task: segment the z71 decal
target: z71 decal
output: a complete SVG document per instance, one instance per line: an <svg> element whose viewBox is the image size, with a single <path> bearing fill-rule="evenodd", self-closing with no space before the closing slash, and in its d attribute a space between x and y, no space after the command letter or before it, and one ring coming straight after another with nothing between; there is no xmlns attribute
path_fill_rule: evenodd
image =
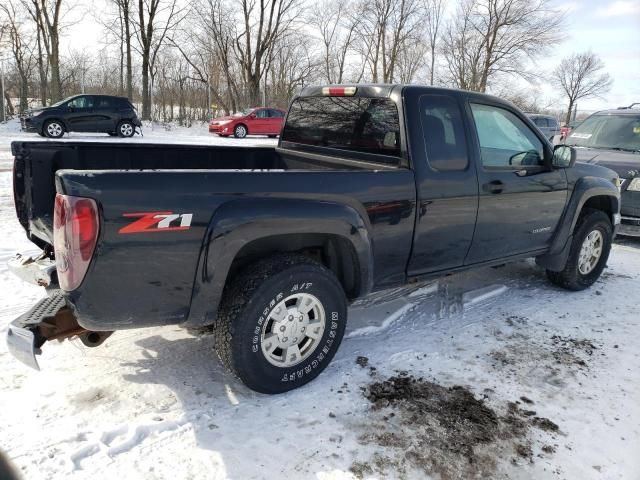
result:
<svg viewBox="0 0 640 480"><path fill-rule="evenodd" d="M140 217L139 219L120 229L119 234L149 232L160 232L186 230L190 228L193 215L192 213L178 214L171 212L146 212L144 213L126 213L122 215L125 217Z"/></svg>

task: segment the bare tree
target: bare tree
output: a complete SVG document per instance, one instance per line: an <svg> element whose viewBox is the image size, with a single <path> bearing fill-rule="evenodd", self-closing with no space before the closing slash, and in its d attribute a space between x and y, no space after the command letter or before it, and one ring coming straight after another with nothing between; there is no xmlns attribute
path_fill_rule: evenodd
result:
<svg viewBox="0 0 640 480"><path fill-rule="evenodd" d="M441 32L440 32L442 21L444 14L444 9L445 5L444 0L425 0L425 28L430 51L430 85L434 84L435 65L436 57L436 51L439 41Z"/></svg>
<svg viewBox="0 0 640 480"><path fill-rule="evenodd" d="M62 98L62 85L60 75L60 57L59 48L61 25L61 14L62 0L23 0L27 7L32 18L35 22L39 33L38 44L40 50L42 44L46 52L48 64L50 68L51 82L50 94L52 103L56 102ZM42 74L43 69L41 65L40 69Z"/></svg>
<svg viewBox="0 0 640 480"><path fill-rule="evenodd" d="M310 8L307 22L319 32L322 43L322 67L324 80L330 83L343 83L345 76L348 56L351 52L355 38L355 30L358 23L358 18L347 14L350 5L340 0L325 0L324 2L315 4Z"/></svg>
<svg viewBox="0 0 640 480"><path fill-rule="evenodd" d="M8 3L0 5L0 14L3 18L5 30L8 34L9 45L19 78L19 111L22 113L26 111L28 107L28 101L29 79L33 65L33 55L30 48L28 35L25 29L24 24L20 16L19 5L16 9L16 2L9 1Z"/></svg>
<svg viewBox="0 0 640 480"><path fill-rule="evenodd" d="M533 77L532 73L525 69L525 61L535 59L560 40L560 35L563 18L558 12L552 9L550 0L461 0L457 14L448 27L445 36L445 54L452 83L461 88L485 92L491 79L500 75L512 75L528 78Z"/></svg>
<svg viewBox="0 0 640 480"><path fill-rule="evenodd" d="M422 18L422 10L418 0L362 0L357 13L359 20L357 30L360 40L360 54L364 56L369 66L372 82L393 82L396 77L396 70L401 52L416 37L420 35L420 29Z"/></svg>
<svg viewBox="0 0 640 480"><path fill-rule="evenodd" d="M553 80L563 91L568 99L568 108L565 120L568 124L571 120L571 114L574 106L579 99L599 96L609 91L612 85L612 80L608 73L602 72L605 66L599 56L590 51L581 53L577 53L563 59L553 73Z"/></svg>
<svg viewBox="0 0 640 480"><path fill-rule="evenodd" d="M260 86L265 70L268 70L268 60L273 57L268 54L282 36L287 33L298 14L298 7L301 0L239 0L242 14L241 23L236 34L234 46L236 56L241 69L248 103L253 106L258 105L260 100Z"/></svg>
<svg viewBox="0 0 640 480"><path fill-rule="evenodd" d="M136 33L140 48L140 52L142 59L142 119L151 119L151 108L150 81L153 77L153 69L158 52L164 43L168 33L176 27L186 16L186 11L179 7L177 0L138 0L137 18L134 23Z"/></svg>
<svg viewBox="0 0 640 480"><path fill-rule="evenodd" d="M235 40L234 21L230 12L226 9L221 0L201 0L194 10L195 18L194 25L199 45L202 45L208 54L207 68L212 74L206 74L202 61L197 73L208 82L218 75L222 75L223 81L217 80L215 86L211 84L211 92L217 104L221 106L226 114L237 111L240 99L238 82L240 75L236 75L234 46ZM185 55L192 58L194 55Z"/></svg>
<svg viewBox="0 0 640 480"><path fill-rule="evenodd" d="M132 45L131 43L132 35L131 28L132 4L133 0L110 0L110 4L116 7L115 17L107 15L105 16L103 12L99 12L96 16L96 20L102 24L106 31L115 37L119 44L119 57L120 61L119 74L119 94L124 95L126 90L127 97L131 99L133 95Z"/></svg>

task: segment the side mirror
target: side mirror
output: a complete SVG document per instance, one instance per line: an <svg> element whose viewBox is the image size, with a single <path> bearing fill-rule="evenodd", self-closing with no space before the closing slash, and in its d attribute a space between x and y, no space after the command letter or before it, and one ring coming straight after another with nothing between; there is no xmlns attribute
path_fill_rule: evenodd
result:
<svg viewBox="0 0 640 480"><path fill-rule="evenodd" d="M249 118L254 119L256 118L256 113L253 112L249 114Z"/></svg>
<svg viewBox="0 0 640 480"><path fill-rule="evenodd" d="M552 166L555 168L568 168L572 167L575 163L576 159L576 151L574 148L567 145L556 145L553 151Z"/></svg>

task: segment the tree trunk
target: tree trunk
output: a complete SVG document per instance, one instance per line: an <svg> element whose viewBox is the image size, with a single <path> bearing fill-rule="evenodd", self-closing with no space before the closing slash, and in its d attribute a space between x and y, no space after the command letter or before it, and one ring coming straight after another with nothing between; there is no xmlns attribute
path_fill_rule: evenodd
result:
<svg viewBox="0 0 640 480"><path fill-rule="evenodd" d="M151 103L149 85L149 60L148 55L143 55L142 68L142 120L151 120Z"/></svg>
<svg viewBox="0 0 640 480"><path fill-rule="evenodd" d="M47 77L44 66L43 54L41 40L41 32L39 28L37 30L37 37L38 59L39 80L40 86L40 98L42 107L47 105Z"/></svg>
<svg viewBox="0 0 640 480"><path fill-rule="evenodd" d="M435 59L435 47L432 43L431 50L431 59L430 80L430 85L433 86L434 84L434 79Z"/></svg>
<svg viewBox="0 0 640 480"><path fill-rule="evenodd" d="M21 73L20 78L20 113L25 113L28 109L28 90L29 80L27 75Z"/></svg>
<svg viewBox="0 0 640 480"><path fill-rule="evenodd" d="M566 117L565 119L565 123L568 125L571 121L572 112L575 101L574 100L570 98L569 100L569 104Z"/></svg>
<svg viewBox="0 0 640 480"><path fill-rule="evenodd" d="M130 22L129 15L130 15L129 8L129 1L127 0L123 2L123 20L125 31L126 59L126 84L127 96L131 102L133 95L132 78L132 67L131 44Z"/></svg>
<svg viewBox="0 0 640 480"><path fill-rule="evenodd" d="M260 105L260 76L257 70L255 74L249 75L248 79L247 86L248 103L250 107L254 107Z"/></svg>
<svg viewBox="0 0 640 480"><path fill-rule="evenodd" d="M50 32L51 46L51 53L49 57L49 62L51 69L51 98L53 104L63 98L62 91L62 86L60 77L59 54L59 40L57 32Z"/></svg>

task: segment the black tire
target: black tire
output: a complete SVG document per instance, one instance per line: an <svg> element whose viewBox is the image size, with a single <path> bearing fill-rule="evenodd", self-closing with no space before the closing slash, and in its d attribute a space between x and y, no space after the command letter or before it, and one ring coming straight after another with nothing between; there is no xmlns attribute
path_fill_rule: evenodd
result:
<svg viewBox="0 0 640 480"><path fill-rule="evenodd" d="M43 135L50 138L60 138L64 135L65 131L64 125L61 121L54 119L45 122L43 126Z"/></svg>
<svg viewBox="0 0 640 480"><path fill-rule="evenodd" d="M557 272L547 270L547 277L553 283L563 288L574 291L584 290L594 284L600 276L607 263L611 248L613 233L611 222L607 214L602 211L588 209L581 214L575 229L569 255L564 270ZM590 272L583 274L578 267L581 248L587 236L597 230L602 236L602 251L597 262Z"/></svg>
<svg viewBox="0 0 640 480"><path fill-rule="evenodd" d="M117 135L121 137L126 138L132 137L135 133L135 126L132 122L127 120L122 120L118 125L116 131Z"/></svg>
<svg viewBox="0 0 640 480"><path fill-rule="evenodd" d="M271 394L282 393L299 387L311 381L324 370L335 354L343 337L347 316L347 301L341 285L333 273L317 261L298 254L283 254L274 256L251 265L238 274L226 288L214 327L214 340L217 353L225 367L250 388L258 392ZM299 363L286 367L272 364L263 351L262 333L274 325L270 315L277 310L279 304L291 295L310 294L319 302L325 313L325 324L323 333ZM304 345L311 338L304 338L299 345ZM284 318L291 322L292 315Z"/></svg>
<svg viewBox="0 0 640 480"><path fill-rule="evenodd" d="M234 129L234 137L237 138L244 138L248 135L248 131L246 126L242 124L238 124Z"/></svg>
<svg viewBox="0 0 640 480"><path fill-rule="evenodd" d="M275 138L278 136L276 135L268 135L268 138Z"/></svg>

